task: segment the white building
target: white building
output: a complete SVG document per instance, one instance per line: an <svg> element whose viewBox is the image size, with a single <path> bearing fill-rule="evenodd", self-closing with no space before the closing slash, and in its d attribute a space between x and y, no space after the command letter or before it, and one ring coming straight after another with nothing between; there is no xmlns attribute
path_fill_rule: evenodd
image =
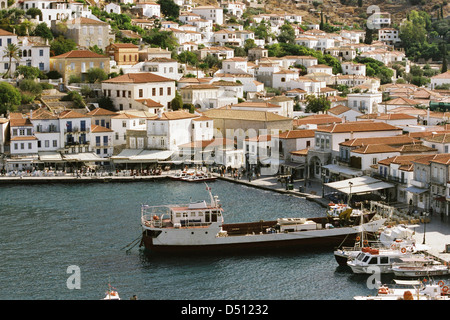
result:
<svg viewBox="0 0 450 320"><path fill-rule="evenodd" d="M167 78L178 81L182 75L178 71L178 63L176 60L165 58L154 58L150 60L138 63L131 68L124 70L124 73L145 72L150 72L159 76Z"/></svg>
<svg viewBox="0 0 450 320"><path fill-rule="evenodd" d="M98 156L102 158L108 158L113 155L114 143L114 130L98 125L92 125L90 135L90 147L93 152Z"/></svg>
<svg viewBox="0 0 450 320"><path fill-rule="evenodd" d="M58 117L54 114L44 109L40 109L33 111L31 109L29 117L33 127L34 135L37 139L37 151L39 152L43 151L47 152L52 151L54 152L60 149L63 145L61 144L60 125L60 121Z"/></svg>
<svg viewBox="0 0 450 320"><path fill-rule="evenodd" d="M74 1L69 2L61 0L27 0L18 2L20 8L26 11L31 8L39 8L43 14L37 17L38 23L45 22L49 28L53 22L60 22L76 18L83 17L92 18L92 13L90 9L89 10L89 5L79 2Z"/></svg>
<svg viewBox="0 0 450 320"><path fill-rule="evenodd" d="M128 110L132 109L148 111L155 108L167 110L171 107L171 103L175 96L175 80L167 78L148 72L142 73L129 73L102 82L102 90L104 95L112 99L117 110Z"/></svg>
<svg viewBox="0 0 450 320"><path fill-rule="evenodd" d="M42 71L50 71L50 65L49 61L50 53L50 46L43 38L37 37L18 37L16 34L0 29L0 51L4 53L0 57L0 73L4 73L8 70L9 64L9 58L4 56L8 44L14 44L18 46L19 50L18 54L20 58L18 61L13 59L10 71L12 75L15 71L17 66L20 65L35 67Z"/></svg>
<svg viewBox="0 0 450 320"><path fill-rule="evenodd" d="M233 57L235 58L227 59L222 61L222 71L225 73L239 73L237 74L244 73L248 73L248 68L247 59L242 57Z"/></svg>
<svg viewBox="0 0 450 320"><path fill-rule="evenodd" d="M222 25L224 21L223 18L223 9L219 7L211 6L198 6L192 9L192 13L198 14L202 17L207 20L212 20L214 24L221 25Z"/></svg>
<svg viewBox="0 0 450 320"><path fill-rule="evenodd" d="M200 121L197 126L193 121L193 120L201 117L198 115L192 114L184 110L177 110L179 111L165 112L147 121L147 137L148 141L147 145L149 149L155 149L177 151L179 145L185 144L193 141L193 134L195 131L195 137L201 137L203 136L208 140L212 139L213 127L210 120ZM200 127L200 123L202 123L202 127Z"/></svg>
<svg viewBox="0 0 450 320"><path fill-rule="evenodd" d="M114 132L113 145L116 146L121 145L125 145L127 141L126 134L127 130L146 130L147 124L147 118L145 117L123 112L111 118L111 128Z"/></svg>
<svg viewBox="0 0 450 320"><path fill-rule="evenodd" d="M160 5L155 2L151 1L143 0L141 0L136 3L135 7L141 9L142 9L142 14L147 17L151 18L152 17L161 17L160 6Z"/></svg>
<svg viewBox="0 0 450 320"><path fill-rule="evenodd" d="M91 117L76 111L72 110L64 110L58 115L59 119L60 134L61 148L64 148L63 154L64 153L68 154L90 152L90 137L91 121Z"/></svg>
<svg viewBox="0 0 450 320"><path fill-rule="evenodd" d="M349 74L350 75L356 75L365 76L366 74L366 66L365 64L349 62L344 62L342 63L341 64L342 70L342 74L345 75Z"/></svg>
<svg viewBox="0 0 450 320"><path fill-rule="evenodd" d="M431 89L435 89L436 86L440 86L446 84L450 84L450 71L447 71L447 72L431 77Z"/></svg>
<svg viewBox="0 0 450 320"><path fill-rule="evenodd" d="M369 114L379 111L379 106L382 102L382 93L353 93L347 95L348 101L348 106L354 110Z"/></svg>
<svg viewBox="0 0 450 320"><path fill-rule="evenodd" d="M401 40L399 36L399 32L397 29L391 28L382 28L378 30L378 40L386 43L392 45L398 42L401 42Z"/></svg>

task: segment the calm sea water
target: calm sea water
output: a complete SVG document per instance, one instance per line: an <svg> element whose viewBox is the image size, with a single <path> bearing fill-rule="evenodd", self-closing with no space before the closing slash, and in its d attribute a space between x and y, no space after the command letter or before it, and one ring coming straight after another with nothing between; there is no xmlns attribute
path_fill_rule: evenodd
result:
<svg viewBox="0 0 450 320"><path fill-rule="evenodd" d="M20 185L2 186L0 190L0 299L25 300L95 300L103 298L109 283L118 289L121 298L127 299L136 294L140 300L175 300L196 299L203 300L230 299L271 300L318 299L348 300L357 295L374 294L366 285L367 276L353 275L349 269L338 267L332 252L298 252L246 255L175 257L149 255L137 246L127 252L124 248L140 236L140 206L143 202L151 205L187 203L191 200L208 200L208 195L203 184L189 184L173 181L155 182L35 185L29 186ZM213 193L218 195L224 209L226 222L236 222L274 219L280 217L302 217L323 216L325 210L315 203L299 198L247 187L223 181L216 181L210 184ZM74 265L79 267L81 289L67 289L67 279L73 274L67 272L67 268Z"/></svg>

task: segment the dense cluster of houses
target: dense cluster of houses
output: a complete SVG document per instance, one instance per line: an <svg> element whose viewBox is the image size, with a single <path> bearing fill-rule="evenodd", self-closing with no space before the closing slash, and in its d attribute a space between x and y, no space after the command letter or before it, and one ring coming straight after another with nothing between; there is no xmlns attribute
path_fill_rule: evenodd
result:
<svg viewBox="0 0 450 320"><path fill-rule="evenodd" d="M246 3L230 0L222 1L216 6L195 6L188 0L175 1L182 9L178 23L161 19L160 5L146 0L130 2L138 17L131 22L143 28L154 28L155 18L160 20L161 30L170 30L178 41L177 54L187 51L194 52L200 60L211 54L222 62L219 70L202 70L172 59L172 52L162 48L116 42L110 26L93 15L88 6L80 2L47 0L26 0L19 3L24 9L39 8L43 14L35 19L53 28L67 26L66 36L77 43L79 49L50 57L49 43L37 37L19 37L13 33L0 30L0 48L12 42L19 46L22 58L13 66L24 65L37 67L43 71L58 71L62 76L61 87L77 91L82 86L68 82L75 76L83 81L91 68L101 68L108 74L115 72L121 74L91 86L98 96L110 98L114 106L114 111L104 109L93 103L81 108L55 108L46 96L53 96L60 87L45 91L39 107L23 113L13 112L0 118L0 149L2 156L0 166L7 172L57 168L69 171L82 165L101 165L108 168L184 164L217 165L258 171L262 168L277 168L272 174L289 174L295 178L333 181L368 175L389 183L391 187L380 190L388 199L448 214L450 210L450 186L447 182L450 174L450 130L447 125L449 113L433 111L432 104L450 104L450 91L435 88L450 83L450 72L433 77L429 88L406 84L394 84L380 85L380 79L366 76L366 65L352 61L357 56L374 58L388 66L395 62L403 62L408 69L409 63L403 52L392 49L399 40L398 30L391 28L389 14L384 13L379 22L378 40L364 45L365 32L358 30L344 30L328 34L312 24L309 30L301 30L302 17L293 13L261 14L252 17L252 25L265 21L273 34L278 35L284 23L291 23L296 33L296 44L334 56L341 62L342 73L335 74L332 67L322 64L313 56L270 57L265 45L276 43L276 39L256 39L254 33L241 25L226 22L227 14L240 18L246 9ZM326 98L332 107L324 113L312 114L305 113L306 97L311 96ZM229 46L242 47L251 38L257 47L249 49L247 57L237 57ZM192 109L173 110L174 99L178 96ZM121 5L109 2L103 9L110 13L121 13ZM342 85L351 89L347 95L341 95L337 88ZM8 61L3 57L0 72L9 69ZM94 53L88 49L95 45L106 54Z"/></svg>

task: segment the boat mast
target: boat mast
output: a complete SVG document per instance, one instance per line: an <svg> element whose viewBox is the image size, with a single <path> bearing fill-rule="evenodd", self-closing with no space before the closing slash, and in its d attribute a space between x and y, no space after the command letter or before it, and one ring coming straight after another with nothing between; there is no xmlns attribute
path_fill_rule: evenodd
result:
<svg viewBox="0 0 450 320"><path fill-rule="evenodd" d="M208 191L210 198L210 203L211 207L217 207L217 203L212 195L211 190L211 189L207 184L205 181L206 189Z"/></svg>

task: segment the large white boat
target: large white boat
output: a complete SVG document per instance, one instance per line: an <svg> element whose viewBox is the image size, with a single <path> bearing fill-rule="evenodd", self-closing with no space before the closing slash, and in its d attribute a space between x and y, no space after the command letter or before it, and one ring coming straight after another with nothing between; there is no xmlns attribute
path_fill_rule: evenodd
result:
<svg viewBox="0 0 450 320"><path fill-rule="evenodd" d="M217 196L213 197L209 187L210 203L203 201L180 205L153 206L143 205L141 211L141 224L143 228L141 246L156 252L177 252L188 253L212 252L216 253L227 251L235 252L239 250L246 252L257 249L265 251L274 248L280 249L297 248L307 249L317 247L333 248L346 241L353 243L357 235L363 231L370 232L376 232L384 223L386 219L374 218L374 213L361 213L357 216L354 212L352 217L343 224L342 220L337 217L301 218L282 218L271 221L265 221L224 224L223 211ZM362 217L364 222L360 223Z"/></svg>

